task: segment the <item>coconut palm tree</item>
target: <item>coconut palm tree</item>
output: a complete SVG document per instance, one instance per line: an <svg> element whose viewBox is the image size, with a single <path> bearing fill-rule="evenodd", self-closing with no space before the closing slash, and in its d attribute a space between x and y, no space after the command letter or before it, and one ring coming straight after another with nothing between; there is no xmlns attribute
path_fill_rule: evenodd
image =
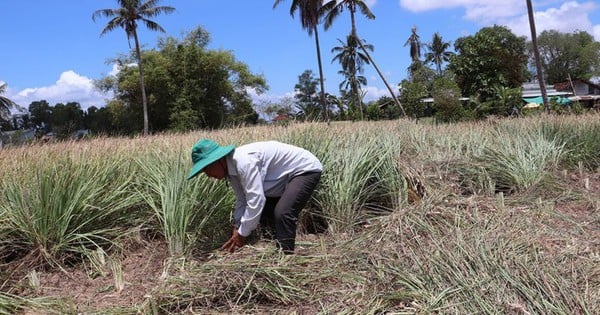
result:
<svg viewBox="0 0 600 315"><path fill-rule="evenodd" d="M417 27L413 26L411 30L411 34L405 43L404 46L410 46L410 57L413 62L419 61L421 56L421 48L423 45L421 41L420 42L420 37L417 33Z"/></svg>
<svg viewBox="0 0 600 315"><path fill-rule="evenodd" d="M0 85L0 120L9 120L10 118L10 110L13 108L19 108L19 107L15 102L4 96L3 95L6 91L7 87L7 83L3 83L1 84ZM0 136L0 147L1 149L2 147L2 140ZM1 135L1 129L0 131L0 135Z"/></svg>
<svg viewBox="0 0 600 315"><path fill-rule="evenodd" d="M315 42L316 46L321 88L320 98L323 114L323 120L329 121L325 95L324 78L323 74L318 31L318 26L320 23L320 16L322 4L322 0L293 0L290 9L290 14L293 18L296 11L298 11L300 16L302 28L307 31L309 36L315 35ZM273 8L277 7L283 0L276 0L273 6Z"/></svg>
<svg viewBox="0 0 600 315"><path fill-rule="evenodd" d="M142 94L142 99L144 126L143 134L148 135L148 115L147 104L140 47L137 30L139 21L150 30L155 31L165 32L163 28L157 23L149 19L163 13L167 14L175 11L174 7L166 6L158 6L159 0L146 0L142 2L142 0L116 0L120 7L113 9L103 9L95 11L92 16L93 21L100 17L110 18L110 20L101 32L101 36L118 28L123 28L129 41L133 38L135 45L136 54L140 78L140 86Z"/></svg>
<svg viewBox="0 0 600 315"><path fill-rule="evenodd" d="M366 78L357 74L363 74L364 70L363 65L371 63L369 59L363 52L367 50L373 50L373 45L365 43L361 46L365 48L359 51L358 47L357 38L351 35L347 35L345 43L339 39L341 46L332 47L331 53L336 53L332 61L338 61L342 67L342 71L337 72L344 76L345 80L340 84L340 88L343 86L350 87L354 101L354 105L360 107L361 119L363 118L361 95L361 85L366 85Z"/></svg>
<svg viewBox="0 0 600 315"><path fill-rule="evenodd" d="M431 63L435 64L438 75L442 74L441 64L445 62L449 62L450 58L455 54L447 50L451 44L450 42L444 42L441 35L437 32L433 35L432 42L426 45L428 52L425 53L425 63Z"/></svg>
<svg viewBox="0 0 600 315"><path fill-rule="evenodd" d="M369 60L386 86L392 97L405 116L405 111L396 96L392 89L367 50L360 39L357 33L357 29L355 19L355 15L357 11L360 11L363 15L369 19L375 19L375 15L371 11L365 1L361 0L330 0L325 3L321 9L324 16L324 27L326 31L329 28L340 14L346 9L350 12L351 22L351 36L355 37L357 42Z"/></svg>
<svg viewBox="0 0 600 315"><path fill-rule="evenodd" d="M423 43L420 41L420 37L417 33L417 27L413 26L411 30L411 34L403 46L410 46L410 53L411 63L407 69L410 76L413 76L416 71L421 68L421 59L420 61L421 53L421 48L423 47Z"/></svg>
<svg viewBox="0 0 600 315"><path fill-rule="evenodd" d="M10 110L13 108L18 108L18 105L13 101L2 95L6 92L7 87L7 83L3 83L1 84L0 85L0 119L1 119L5 120L10 119Z"/></svg>

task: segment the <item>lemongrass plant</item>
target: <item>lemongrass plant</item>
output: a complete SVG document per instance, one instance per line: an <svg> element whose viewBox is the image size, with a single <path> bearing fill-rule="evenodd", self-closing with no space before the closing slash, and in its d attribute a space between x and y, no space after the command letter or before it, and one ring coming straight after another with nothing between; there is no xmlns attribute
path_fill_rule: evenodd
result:
<svg viewBox="0 0 600 315"><path fill-rule="evenodd" d="M565 145L565 160L566 166L573 168L581 164L588 170L594 171L600 167L600 117L595 121L584 119L574 122L567 122L549 121L542 124L541 131L550 139L555 139Z"/></svg>
<svg viewBox="0 0 600 315"><path fill-rule="evenodd" d="M233 208L234 196L225 184L221 181L213 180L204 176L199 176L191 180L186 180L189 170L190 163L188 159L182 157L182 153L156 151L147 153L136 160L141 170L136 179L137 191L147 205L153 212L160 224L160 230L165 238L168 245L169 253L173 256L179 256L190 254L199 240L198 237L204 234L211 228L208 224L215 223L210 220L216 212L221 218L225 218L227 212Z"/></svg>
<svg viewBox="0 0 600 315"><path fill-rule="evenodd" d="M324 165L325 169L322 176L320 187L315 194L315 200L328 220L329 227L333 232L348 231L363 220L374 207L369 203L379 199L384 195L382 183L386 180L377 176L382 167L393 165L387 161L394 158L391 150L382 145L381 142L366 135L355 135L352 139L344 138L333 144L335 151L330 151Z"/></svg>
<svg viewBox="0 0 600 315"><path fill-rule="evenodd" d="M540 133L523 134L519 137L509 137L505 134L499 134L495 144L486 148L481 156L476 158L483 166L494 182L496 190L509 192L522 191L542 183L551 174L549 171L555 169L561 160L564 150L562 145L553 140L548 140Z"/></svg>
<svg viewBox="0 0 600 315"><path fill-rule="evenodd" d="M118 159L92 159L69 157L51 159L40 159L30 165L32 169L15 180L3 179L0 200L0 212L4 212L4 222L0 229L0 233L7 236L0 241L4 249L23 254L43 262L57 262L73 253L84 254L86 248L106 245L119 236L123 224L132 223L131 216L126 212L140 202L131 191L129 182L133 175L125 161Z"/></svg>

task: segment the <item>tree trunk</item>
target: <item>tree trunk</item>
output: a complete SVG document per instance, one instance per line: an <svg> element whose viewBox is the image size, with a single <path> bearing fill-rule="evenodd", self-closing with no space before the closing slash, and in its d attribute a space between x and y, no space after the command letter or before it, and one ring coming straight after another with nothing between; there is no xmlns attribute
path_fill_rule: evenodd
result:
<svg viewBox="0 0 600 315"><path fill-rule="evenodd" d="M141 52L137 34L136 30L133 32L135 43L136 51L138 62L138 66L140 78L140 86L142 95L143 117L143 121L144 125L143 130L143 136L147 136L149 132L147 97L146 95L145 88L143 72L142 65Z"/></svg>
<svg viewBox="0 0 600 315"><path fill-rule="evenodd" d="M353 38L357 41L359 40L357 35L355 20L355 7L352 1L349 5L350 14L351 18L351 34ZM356 87L357 83L353 83L353 91L354 97L356 104L354 105L359 106L361 118L361 120L364 120L363 113L362 99L359 93L359 88ZM356 82L356 68L354 64L352 71L352 76ZM359 45L363 46L359 41Z"/></svg>
<svg viewBox="0 0 600 315"><path fill-rule="evenodd" d="M537 44L537 39L533 9L532 5L531 0L526 0L527 4L529 20L530 27L532 40L532 43L536 65L537 72L538 76L538 80L542 97L543 105L546 112L549 112L549 109L545 83L541 61Z"/></svg>
<svg viewBox="0 0 600 315"><path fill-rule="evenodd" d="M329 122L329 120L325 95L324 78L322 67L322 63L320 50L320 46L317 27L315 24L314 29L314 30L316 46L318 62L320 81L321 90L320 97L321 104L323 112L323 117L324 121Z"/></svg>
<svg viewBox="0 0 600 315"><path fill-rule="evenodd" d="M360 39L357 37L356 39L358 42L361 48L365 53L367 57L377 72L389 91L392 98L396 104L401 110L403 116L406 116L406 113L403 107L388 83L372 58L368 52L363 45Z"/></svg>
<svg viewBox="0 0 600 315"><path fill-rule="evenodd" d="M351 8L351 17L352 31L352 35L359 44L361 48L365 53L367 57L377 72L389 91L392 98L398 107L401 109L403 116L406 116L405 110L397 98L395 94L382 74L374 61L368 52L363 45L360 38L358 37L356 29L354 14L355 9ZM362 105L361 107L361 115L362 113Z"/></svg>

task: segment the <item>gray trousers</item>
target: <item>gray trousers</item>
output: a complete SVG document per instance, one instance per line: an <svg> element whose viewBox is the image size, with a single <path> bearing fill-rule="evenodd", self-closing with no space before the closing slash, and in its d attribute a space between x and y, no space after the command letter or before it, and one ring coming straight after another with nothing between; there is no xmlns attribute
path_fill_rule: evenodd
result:
<svg viewBox="0 0 600 315"><path fill-rule="evenodd" d="M320 180L321 172L312 172L299 175L292 178L287 185L281 197L268 197L262 212L260 221L262 226L273 233L278 247L286 254L290 254L294 253L297 223L300 213L310 198Z"/></svg>

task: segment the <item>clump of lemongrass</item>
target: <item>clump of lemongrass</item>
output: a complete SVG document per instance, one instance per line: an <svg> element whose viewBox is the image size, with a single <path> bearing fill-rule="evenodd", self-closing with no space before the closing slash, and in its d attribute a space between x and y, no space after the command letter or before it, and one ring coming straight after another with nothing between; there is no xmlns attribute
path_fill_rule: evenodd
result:
<svg viewBox="0 0 600 315"><path fill-rule="evenodd" d="M450 163L449 168L456 174L461 195L485 195L492 196L496 191L496 187L494 179L490 175L486 167L472 160L463 160L459 161L454 161Z"/></svg>
<svg viewBox="0 0 600 315"><path fill-rule="evenodd" d="M402 157L404 148L404 144L396 137L385 134L381 136L381 145L389 150L389 154L382 158L382 164L380 168L376 169L376 177L380 179L381 189L381 195L384 199L379 201L381 208L386 208L390 211L398 210L406 205L408 201L409 190L419 190L415 187L409 187L408 176L405 172L406 168L403 168Z"/></svg>
<svg viewBox="0 0 600 315"><path fill-rule="evenodd" d="M179 256L189 254L194 249L200 235L210 228L208 224L215 212L226 213L233 207L233 195L223 182L210 179L204 176L198 176L192 180L186 180L191 165L187 158L183 158L181 154L156 151L148 153L137 159L140 171L136 179L136 186L140 195L159 221L160 229L168 244L169 252L172 256Z"/></svg>
<svg viewBox="0 0 600 315"><path fill-rule="evenodd" d="M548 139L555 139L560 143L564 144L565 150L564 158L566 166L573 168L581 164L588 170L595 171L600 165L600 134L600 117L595 117L595 120L586 119L582 119L575 122L549 121L542 124L541 130Z"/></svg>
<svg viewBox="0 0 600 315"><path fill-rule="evenodd" d="M131 191L129 181L133 175L127 163L119 159L87 160L83 157L79 159L68 157L51 161L43 159L31 164L34 168L27 177L22 177L17 181L4 181L0 199L0 208L5 214L3 230L7 237L0 241L4 249L26 254L31 258L45 262L58 262L74 253L82 254L88 248L106 245L119 236L122 227L133 219L129 211L140 201Z"/></svg>
<svg viewBox="0 0 600 315"><path fill-rule="evenodd" d="M381 198L386 193L382 185L386 180L377 176L383 166L390 166L387 160L394 160L392 151L381 144L378 140L365 135L359 135L358 138L348 139L340 139L337 143L331 144L337 149L333 152L330 151L324 165L325 170L321 179L320 187L315 193L315 201L323 212L328 221L329 228L334 232L349 231L365 217L369 211L375 208L368 203Z"/></svg>
<svg viewBox="0 0 600 315"><path fill-rule="evenodd" d="M460 124L456 125L438 125L434 126L424 125L415 125L403 126L403 130L397 130L406 149L404 154L416 159L434 162L460 160L471 156L480 152L483 148L488 140L488 136L481 127L471 125Z"/></svg>
<svg viewBox="0 0 600 315"><path fill-rule="evenodd" d="M553 140L549 141L542 135L538 133L536 134L527 134L520 137L507 137L501 134L499 135L496 143L486 148L481 156L475 158L484 167L486 171L495 183L496 190L511 192L525 190L542 183L551 175L549 171L554 169L558 166L564 151L562 145Z"/></svg>

